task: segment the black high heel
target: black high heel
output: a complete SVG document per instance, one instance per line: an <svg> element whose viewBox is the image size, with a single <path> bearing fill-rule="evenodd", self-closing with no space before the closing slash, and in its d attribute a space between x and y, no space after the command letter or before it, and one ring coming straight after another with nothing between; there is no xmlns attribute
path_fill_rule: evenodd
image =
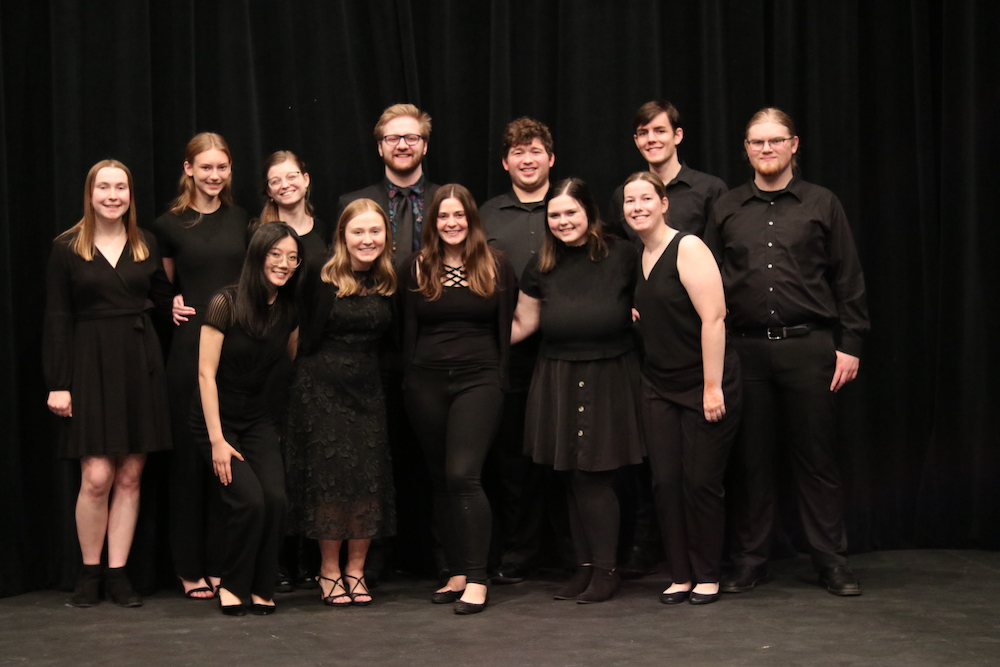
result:
<svg viewBox="0 0 1000 667"><path fill-rule="evenodd" d="M220 592L222 587L221 584L216 589L216 596L218 600L220 609L223 614L228 616L239 617L246 615L246 609L241 600L239 603L227 605L222 603L222 597Z"/></svg>

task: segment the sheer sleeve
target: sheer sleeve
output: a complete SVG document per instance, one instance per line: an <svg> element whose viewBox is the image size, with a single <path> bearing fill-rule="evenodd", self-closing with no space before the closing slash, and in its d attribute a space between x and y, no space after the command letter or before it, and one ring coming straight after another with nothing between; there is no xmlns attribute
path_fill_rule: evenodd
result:
<svg viewBox="0 0 1000 667"><path fill-rule="evenodd" d="M233 296L229 293L224 291L216 294L212 297L207 310L204 321L204 325L212 326L225 334L233 323L234 315Z"/></svg>
<svg viewBox="0 0 1000 667"><path fill-rule="evenodd" d="M70 390L72 382L73 345L74 325L71 272L70 265L72 251L66 242L58 240L54 243L47 269L47 297L44 321L43 346L43 366L46 383L50 391Z"/></svg>

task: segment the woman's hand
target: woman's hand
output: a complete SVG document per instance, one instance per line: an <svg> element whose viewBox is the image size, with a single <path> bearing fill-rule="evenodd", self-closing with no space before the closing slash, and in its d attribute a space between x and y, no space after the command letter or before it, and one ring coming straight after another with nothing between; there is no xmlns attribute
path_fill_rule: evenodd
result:
<svg viewBox="0 0 1000 667"><path fill-rule="evenodd" d="M705 417L708 422L718 422L726 413L723 391L718 387L712 387L706 386L704 390L703 404Z"/></svg>
<svg viewBox="0 0 1000 667"><path fill-rule="evenodd" d="M178 327L183 322L187 322L189 316L196 314L196 310L192 307L186 305L182 294L178 294L173 297L172 312L173 321Z"/></svg>
<svg viewBox="0 0 1000 667"><path fill-rule="evenodd" d="M231 460L234 457L242 461L245 460L243 456L225 440L221 440L212 444L212 459L214 472L219 478L223 485L227 485L232 481Z"/></svg>
<svg viewBox="0 0 1000 667"><path fill-rule="evenodd" d="M47 403L48 408L56 415L62 417L72 417L72 403L71 392L67 390L59 390L57 391L50 391L48 396Z"/></svg>

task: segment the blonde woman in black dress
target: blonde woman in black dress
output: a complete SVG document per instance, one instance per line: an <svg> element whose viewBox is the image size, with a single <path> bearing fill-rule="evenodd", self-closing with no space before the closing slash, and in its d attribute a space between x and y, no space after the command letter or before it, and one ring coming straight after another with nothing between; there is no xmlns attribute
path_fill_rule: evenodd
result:
<svg viewBox="0 0 1000 667"><path fill-rule="evenodd" d="M137 228L131 175L125 165L113 159L94 164L86 178L83 219L55 240L48 268L44 342L44 368L49 391L48 409L68 420L69 432L59 452L63 457L80 459L82 479L76 507L76 523L84 564L70 604L84 608L100 601L102 552L107 542L108 563L106 590L109 598L122 606L139 607L143 601L130 584L124 572L138 515L140 482L147 453L170 448L165 375L159 344L149 313L155 303L165 320L169 315L171 291L154 242Z"/></svg>
<svg viewBox="0 0 1000 667"><path fill-rule="evenodd" d="M339 220L336 249L315 280L308 285L302 335L289 407L286 463L293 531L319 541L322 559L320 579L322 601L330 607L365 606L373 601L363 574L371 539L395 533L394 489L388 443L385 403L379 371L379 343L392 322L391 295L395 292L396 278L392 263L390 230L385 212L371 199L359 199L347 205ZM341 551L346 542L346 569L341 568Z"/></svg>

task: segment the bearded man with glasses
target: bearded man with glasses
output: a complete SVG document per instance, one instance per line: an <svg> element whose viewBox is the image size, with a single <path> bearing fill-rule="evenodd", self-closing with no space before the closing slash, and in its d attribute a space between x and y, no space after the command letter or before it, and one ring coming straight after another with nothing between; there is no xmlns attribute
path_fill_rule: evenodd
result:
<svg viewBox="0 0 1000 667"><path fill-rule="evenodd" d="M860 582L847 565L841 477L834 449L836 436L836 392L857 376L863 339L869 330L864 279L848 220L839 199L827 189L801 180L795 167L799 143L791 118L779 109L765 108L756 113L747 125L744 145L755 178L718 199L706 233L706 241L719 260L726 294L728 339L740 355L743 378L743 411L741 427L730 461L729 478L732 573L720 583L723 593L745 593L766 578L775 505L773 453L778 442L790 460L798 507L813 563L821 585L834 595L861 595Z"/></svg>

